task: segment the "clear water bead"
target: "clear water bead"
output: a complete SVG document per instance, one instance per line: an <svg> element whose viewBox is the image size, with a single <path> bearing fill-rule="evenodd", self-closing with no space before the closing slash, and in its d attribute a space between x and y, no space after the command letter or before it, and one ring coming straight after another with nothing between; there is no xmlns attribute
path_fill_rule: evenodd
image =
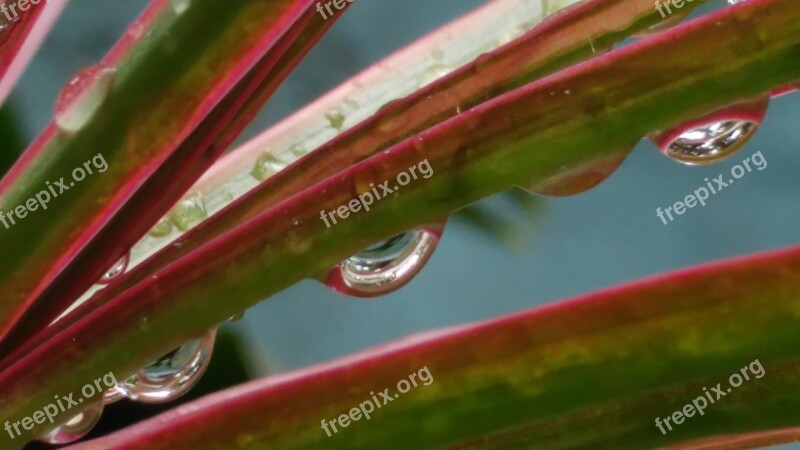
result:
<svg viewBox="0 0 800 450"><path fill-rule="evenodd" d="M127 268L129 264L130 257L128 253L121 258L110 268L106 271L98 282L100 284L109 284L122 274L124 273Z"/></svg>
<svg viewBox="0 0 800 450"><path fill-rule="evenodd" d="M58 445L70 443L82 438L90 432L99 421L104 409L104 402L100 400L91 403L81 412L71 417L67 422L47 433L39 437L38 440L52 445Z"/></svg>
<svg viewBox="0 0 800 450"><path fill-rule="evenodd" d="M189 391L200 379L208 367L213 350L216 333L216 327L201 338L187 343L152 362L122 382L118 384L117 389L122 395L132 400L144 403L162 403L174 400Z"/></svg>
<svg viewBox="0 0 800 450"><path fill-rule="evenodd" d="M176 14L180 15L184 13L191 5L191 0L171 0L171 5Z"/></svg>
<svg viewBox="0 0 800 450"><path fill-rule="evenodd" d="M401 234L373 245L343 261L330 272L326 281L327 285L340 293L363 298L385 295L402 287L417 275L435 250L442 233L444 222Z"/></svg>
<svg viewBox="0 0 800 450"><path fill-rule="evenodd" d="M86 69L75 76L61 91L56 102L55 123L63 132L74 133L80 130L91 120L105 102L111 90L115 77L116 69L97 65Z"/></svg>
<svg viewBox="0 0 800 450"><path fill-rule="evenodd" d="M171 221L167 217L163 217L149 230L148 234L153 237L164 237L170 234L173 230L173 225Z"/></svg>
<svg viewBox="0 0 800 450"><path fill-rule="evenodd" d="M185 232L202 222L208 217L207 209L202 195L198 193L192 196L186 197L179 202L170 212L170 218L176 227Z"/></svg>
<svg viewBox="0 0 800 450"><path fill-rule="evenodd" d="M658 131L650 134L649 138L663 154L678 162L689 165L698 165L716 163L733 154L744 146L756 133L765 116L769 103L769 95L757 99L745 101L731 105L694 120L683 123L664 131Z"/></svg>
<svg viewBox="0 0 800 450"><path fill-rule="evenodd" d="M287 166L269 150L268 150L258 158L252 171L251 174L256 180L262 182L284 169Z"/></svg>
<svg viewBox="0 0 800 450"><path fill-rule="evenodd" d="M324 114L329 123L331 127L339 131L343 130L346 117L343 111L339 108L336 108Z"/></svg>

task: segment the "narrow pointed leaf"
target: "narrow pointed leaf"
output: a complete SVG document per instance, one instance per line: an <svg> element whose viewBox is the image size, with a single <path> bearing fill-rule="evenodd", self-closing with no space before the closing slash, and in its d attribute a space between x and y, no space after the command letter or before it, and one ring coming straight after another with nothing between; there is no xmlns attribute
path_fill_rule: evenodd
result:
<svg viewBox="0 0 800 450"><path fill-rule="evenodd" d="M495 320L417 335L330 363L257 381L206 397L109 436L69 448L76 450L192 449L215 450L240 448L299 449L539 449L656 448L702 437L791 425L800 419L798 377L800 325L800 248L704 266L639 282ZM760 364L740 386L708 405L702 416L696 413L664 435L655 425L655 417L666 417L704 394L703 387L727 386L729 376L756 361ZM389 400L377 395L380 408L372 405L371 417L324 431L321 421L334 421L388 388ZM416 376L404 394L398 382Z"/></svg>

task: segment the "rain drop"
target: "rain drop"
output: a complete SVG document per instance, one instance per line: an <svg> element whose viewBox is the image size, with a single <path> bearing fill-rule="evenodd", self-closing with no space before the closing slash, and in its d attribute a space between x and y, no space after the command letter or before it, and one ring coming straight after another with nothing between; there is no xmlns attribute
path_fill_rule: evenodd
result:
<svg viewBox="0 0 800 450"><path fill-rule="evenodd" d="M115 69L100 65L96 65L81 72L72 79L61 91L56 102L55 123L63 132L74 133L82 129L103 105L111 90L115 76Z"/></svg>
<svg viewBox="0 0 800 450"><path fill-rule="evenodd" d="M734 105L715 112L707 116L677 126L665 131L652 133L649 137L663 154L676 161L688 165L700 165L718 162L732 155L742 148L756 133L766 113L769 97L763 99Z"/></svg>
<svg viewBox="0 0 800 450"><path fill-rule="evenodd" d="M404 286L419 273L436 248L444 226L443 222L419 229L403 233L373 245L343 261L330 272L326 281L327 285L338 292L356 297L368 298L388 294Z"/></svg>
<svg viewBox="0 0 800 450"><path fill-rule="evenodd" d="M62 425L39 437L38 440L48 444L57 445L66 444L80 439L89 433L98 422L102 414L104 407L104 401L101 400L90 403L84 410L73 416L66 422Z"/></svg>
<svg viewBox="0 0 800 450"><path fill-rule="evenodd" d="M287 166L284 163L271 153L271 150L268 150L258 158L251 174L258 181L262 182L282 170Z"/></svg>
<svg viewBox="0 0 800 450"><path fill-rule="evenodd" d="M180 15L184 13L191 5L191 0L171 0L172 7L176 14Z"/></svg>
<svg viewBox="0 0 800 450"><path fill-rule="evenodd" d="M299 145L295 144L290 147L290 151L294 157L302 157L306 155L307 151L305 148Z"/></svg>
<svg viewBox="0 0 800 450"><path fill-rule="evenodd" d="M115 280L119 276L124 273L128 266L129 262L129 254L126 254L120 259L110 268L105 272L98 282L98 283L103 285L108 284Z"/></svg>
<svg viewBox="0 0 800 450"><path fill-rule="evenodd" d="M189 391L202 376L208 366L213 350L216 333L216 327L201 338L187 343L152 362L119 384L117 388L120 393L131 400L147 403L162 403L174 400Z"/></svg>
<svg viewBox="0 0 800 450"><path fill-rule="evenodd" d="M193 196L186 197L179 202L170 212L170 218L177 228L185 232L197 225L206 219L208 215L204 200L200 193Z"/></svg>
<svg viewBox="0 0 800 450"><path fill-rule="evenodd" d="M148 234L153 237L164 237L170 234L173 229L173 225L171 221L166 217L162 217L150 230Z"/></svg>
<svg viewBox="0 0 800 450"><path fill-rule="evenodd" d="M324 114L329 123L331 127L339 131L343 130L346 117L340 108L336 108Z"/></svg>

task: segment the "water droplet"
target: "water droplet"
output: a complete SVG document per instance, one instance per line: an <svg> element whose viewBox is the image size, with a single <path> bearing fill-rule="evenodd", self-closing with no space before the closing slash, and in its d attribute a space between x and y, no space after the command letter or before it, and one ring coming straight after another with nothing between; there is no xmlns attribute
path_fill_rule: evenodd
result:
<svg viewBox="0 0 800 450"><path fill-rule="evenodd" d="M336 108L324 114L329 123L331 127L339 131L342 131L346 117L342 110L340 108Z"/></svg>
<svg viewBox="0 0 800 450"><path fill-rule="evenodd" d="M104 408L103 400L99 400L91 403L81 412L71 417L67 422L38 438L39 440L48 444L58 445L73 442L83 437L90 432L99 421Z"/></svg>
<svg viewBox="0 0 800 450"><path fill-rule="evenodd" d="M216 333L216 327L201 338L187 343L163 356L138 371L130 377L118 384L117 388L121 394L130 399L144 403L162 403L176 399L190 390L202 376L208 366L213 350Z"/></svg>
<svg viewBox="0 0 800 450"><path fill-rule="evenodd" d="M518 186L524 190L532 193L557 197L576 195L589 190L595 187L607 179L618 169L635 145L632 143L622 148L623 150L577 166L562 165L556 174L534 183Z"/></svg>
<svg viewBox="0 0 800 450"><path fill-rule="evenodd" d="M426 86L451 72L453 70L443 65L438 64L431 67L422 74L419 81L418 86L420 88Z"/></svg>
<svg viewBox="0 0 800 450"><path fill-rule="evenodd" d="M296 157L301 157L305 156L308 152L305 148L299 145L295 144L290 147L290 152Z"/></svg>
<svg viewBox="0 0 800 450"><path fill-rule="evenodd" d="M665 131L653 133L649 136L662 153L674 160L687 165L698 165L718 162L732 155L742 148L755 134L766 113L770 97L765 97L759 100L742 103L725 108L698 119L684 123Z"/></svg>
<svg viewBox="0 0 800 450"><path fill-rule="evenodd" d="M444 53L441 49L437 48L434 48L432 52L432 57L437 60L442 60L444 57Z"/></svg>
<svg viewBox="0 0 800 450"><path fill-rule="evenodd" d="M503 33L496 43L498 47L506 44L512 41L521 36L525 33L526 29L521 26L516 26Z"/></svg>
<svg viewBox="0 0 800 450"><path fill-rule="evenodd" d="M106 271L102 277L98 280L98 284L103 284L103 285L111 283L115 279L119 276L124 273L128 266L129 262L129 254L126 254L120 259L110 268Z"/></svg>
<svg viewBox="0 0 800 450"><path fill-rule="evenodd" d="M173 229L173 225L171 221L166 217L162 217L151 229L148 234L153 237L164 237L170 234Z"/></svg>
<svg viewBox="0 0 800 450"><path fill-rule="evenodd" d="M202 195L198 193L192 196L183 198L170 212L170 218L177 228L185 232L205 220L208 216L207 210Z"/></svg>
<svg viewBox="0 0 800 450"><path fill-rule="evenodd" d="M179 15L184 13L191 5L191 0L171 0L171 4L173 9L175 13Z"/></svg>
<svg viewBox="0 0 800 450"><path fill-rule="evenodd" d="M258 158L251 174L255 179L262 182L285 168L286 166L281 160L271 153L269 149Z"/></svg>
<svg viewBox="0 0 800 450"><path fill-rule="evenodd" d="M341 293L357 297L374 297L387 294L400 288L409 282L422 268L433 253L438 243L444 226L444 222L404 233L373 245L342 262L330 272L326 281L327 286Z"/></svg>
<svg viewBox="0 0 800 450"><path fill-rule="evenodd" d="M97 65L86 69L75 76L61 91L56 102L55 123L63 132L74 133L83 128L102 106L109 94L115 77L115 69L99 65Z"/></svg>

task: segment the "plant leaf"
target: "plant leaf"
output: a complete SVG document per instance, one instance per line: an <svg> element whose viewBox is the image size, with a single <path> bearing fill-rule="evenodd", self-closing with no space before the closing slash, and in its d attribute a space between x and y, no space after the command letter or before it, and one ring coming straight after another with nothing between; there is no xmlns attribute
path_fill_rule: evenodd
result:
<svg viewBox="0 0 800 450"><path fill-rule="evenodd" d="M64 167L79 167L100 152L107 161L108 171L75 184L45 211L40 211L0 234L0 245L16 257L0 262L0 288L6 297L0 305L0 337L29 307L25 320L38 320L39 325L48 323L95 281L155 223L222 152L246 122L246 111L268 96L319 35L333 23L316 18L312 0L274 0L266 2L230 1L221 13L218 3L210 0L198 0L177 11L171 1L155 1L101 65L116 68L114 84L98 111L83 126L70 134L51 124L0 184L3 210L23 204L45 186L46 180L58 180ZM16 331L25 334L38 328L25 322ZM21 338L15 335L6 339L5 350ZM207 30L199 38L196 29Z"/></svg>
<svg viewBox="0 0 800 450"><path fill-rule="evenodd" d="M327 364L261 380L209 396L110 436L69 448L77 450L100 449L234 449L245 443L248 448L291 449L485 449L534 448L539 449L654 448L706 436L787 426L800 420L796 406L800 331L800 252L798 248L708 265L623 286L495 320L417 335ZM689 417L665 436L655 427L655 417L667 417L722 381L757 359L765 372L752 371L749 380L706 408L703 416ZM417 376L418 386L375 409L369 423L352 422L329 438L321 427L321 420L334 420L388 387L390 395L398 391L398 381L418 372L426 367L430 376Z"/></svg>

